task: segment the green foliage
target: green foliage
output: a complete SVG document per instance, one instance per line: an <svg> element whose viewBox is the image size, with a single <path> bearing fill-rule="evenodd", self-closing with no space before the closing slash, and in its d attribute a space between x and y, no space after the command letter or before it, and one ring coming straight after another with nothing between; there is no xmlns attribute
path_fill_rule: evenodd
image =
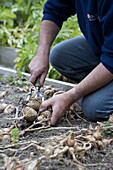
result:
<svg viewBox="0 0 113 170"><path fill-rule="evenodd" d="M14 128L14 130L13 128L11 132L12 136L12 143L17 143L17 142L19 139L19 132L18 128Z"/></svg>
<svg viewBox="0 0 113 170"><path fill-rule="evenodd" d="M111 123L107 121L105 126L103 127L107 127L111 126Z"/></svg>
<svg viewBox="0 0 113 170"><path fill-rule="evenodd" d="M47 76L48 78L57 79L59 79L57 78L61 76L61 74L51 66L51 63L50 66Z"/></svg>
<svg viewBox="0 0 113 170"><path fill-rule="evenodd" d="M13 27L14 23L14 20L12 19L16 18L16 15L9 9L4 9L2 12L1 10L0 17L1 22L3 22L3 25L6 26L7 25L9 27Z"/></svg>
<svg viewBox="0 0 113 170"><path fill-rule="evenodd" d="M81 35L81 33L78 25L77 16L75 16L77 15L73 16L69 18L68 19L65 23L64 21L64 23L61 30L56 39L54 44L56 44L60 42L68 39L73 38L79 35Z"/></svg>
<svg viewBox="0 0 113 170"><path fill-rule="evenodd" d="M30 63L31 59L35 56L37 47L37 45L34 41L33 43L29 44L31 43L27 43L26 46L20 49L18 56L14 61L14 62L18 62L17 63L15 66L15 67L18 71L29 72L28 64Z"/></svg>
<svg viewBox="0 0 113 170"><path fill-rule="evenodd" d="M110 134L111 135L113 136L113 133L111 129L110 129L112 125L111 124L111 123L107 121L105 125L103 126L106 127L110 127L108 129L102 132L102 136L105 137L105 136Z"/></svg>
<svg viewBox="0 0 113 170"><path fill-rule="evenodd" d="M25 46L30 46L30 44L34 41L36 44L38 40L39 25L40 26L42 15L42 11L44 0L40 1L33 1L29 0L25 1L18 0L20 1L11 1L10 3L5 1L4 4L0 10L0 16L3 16L1 17L0 18L0 46L5 46L16 47L21 49ZM4 20L3 18L4 16ZM6 15L3 15L4 14ZM11 24L12 23L14 24Z"/></svg>
<svg viewBox="0 0 113 170"><path fill-rule="evenodd" d="M22 86L27 85L31 85L31 84L27 79L25 76L26 75L24 75L19 71L17 71L17 74L19 75L15 76L11 75L10 77L6 78L4 78L0 77L0 81L2 84L9 83L11 85L15 85Z"/></svg>
<svg viewBox="0 0 113 170"><path fill-rule="evenodd" d="M0 10L0 46L6 46L18 48L20 49L19 52L18 56L15 60L14 62L16 62L15 68L19 71L29 72L29 70L28 65L34 56L35 56L38 45L37 46L38 42L39 31L41 20L43 15L42 10L43 12L43 7L46 0L33 0L35 1L29 0L0 0L1 5ZM62 28L53 45L54 45L62 41L67 39L72 38L81 34L78 24L76 15L71 17L65 22L64 23ZM57 79L60 75L50 64L50 68L47 77Z"/></svg>

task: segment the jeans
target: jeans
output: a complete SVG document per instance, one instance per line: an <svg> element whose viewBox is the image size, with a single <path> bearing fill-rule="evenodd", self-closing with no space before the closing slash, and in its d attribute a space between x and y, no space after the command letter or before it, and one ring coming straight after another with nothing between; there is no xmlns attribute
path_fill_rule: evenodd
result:
<svg viewBox="0 0 113 170"><path fill-rule="evenodd" d="M99 57L96 56L93 52L84 36L78 36L78 37L67 40L62 42L58 44L53 47L50 53L49 60L52 66L64 76L70 79L76 83L78 83L88 75L97 65L101 62ZM82 98L81 98L80 102L82 110L87 118L92 121L103 121L108 120L109 116L113 113L113 81L111 81L111 82L94 92L87 95Z"/></svg>

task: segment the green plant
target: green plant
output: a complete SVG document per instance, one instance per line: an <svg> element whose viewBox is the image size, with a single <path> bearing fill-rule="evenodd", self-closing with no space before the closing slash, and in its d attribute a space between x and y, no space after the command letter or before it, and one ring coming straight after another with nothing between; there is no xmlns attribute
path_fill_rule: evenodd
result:
<svg viewBox="0 0 113 170"><path fill-rule="evenodd" d="M6 9L2 8L0 10L0 21L1 25L9 27L13 27L14 25L14 19L16 19L16 16L11 9L7 9L6 7Z"/></svg>
<svg viewBox="0 0 113 170"><path fill-rule="evenodd" d="M112 126L110 122L107 121L105 125L103 126L105 127L109 127L108 129L102 132L102 136L105 137L107 135L111 134L113 137L113 133L111 129L110 128Z"/></svg>
<svg viewBox="0 0 113 170"><path fill-rule="evenodd" d="M22 86L27 85L31 85L31 84L27 79L25 76L26 75L24 75L20 72L18 70L17 75L18 76L15 76L11 75L10 77L6 78L4 78L0 77L0 81L2 84L9 83L10 85L14 85L12 84Z"/></svg>
<svg viewBox="0 0 113 170"><path fill-rule="evenodd" d="M21 48L17 58L16 58L14 62L18 63L15 66L16 69L21 71L28 72L29 72L28 64L29 64L32 59L36 54L36 51L38 47L37 43L38 39L38 37L39 27L35 29L34 29L32 33L32 40L30 35L29 37L29 40L23 48ZM77 17L76 16L72 16L74 17L69 18L67 22L65 22L62 28L53 45L51 48L56 44L64 40L80 35L81 33L79 29L77 21ZM55 79L57 79L60 75L61 77L60 73L58 73L50 64L50 67L47 77Z"/></svg>
<svg viewBox="0 0 113 170"><path fill-rule="evenodd" d="M5 78L1 77L0 78L1 83L4 83L4 79Z"/></svg>
<svg viewBox="0 0 113 170"><path fill-rule="evenodd" d="M24 0L26 1L20 0L2 0L0 10L0 16L1 14L0 23L0 46L8 46L12 47L19 48L19 51L18 56L15 60L15 68L19 71L29 72L28 64L29 64L32 59L35 55L38 47L38 41L39 31L41 20L43 15L42 10L43 12L43 7L46 0L33 0L35 1L29 0ZM56 44L60 42L77 36L81 34L78 24L77 20L77 16L76 15L71 17L65 22L64 23L60 32L53 44L51 48ZM50 64L50 68L47 77L55 79L59 78L60 75ZM10 16L8 15L11 14ZM10 17L5 17L8 16Z"/></svg>
<svg viewBox="0 0 113 170"><path fill-rule="evenodd" d="M77 36L82 34L79 27L77 19L77 15L73 15L75 16L71 16L70 19L69 17L67 21L65 21L60 32L59 33L53 45L54 45L60 42L68 39L73 38Z"/></svg>
<svg viewBox="0 0 113 170"><path fill-rule="evenodd" d="M12 99L14 99L18 98L19 100L20 96L21 95L16 95L14 96L14 95L9 97Z"/></svg>
<svg viewBox="0 0 113 170"><path fill-rule="evenodd" d="M17 63L15 66L16 70L18 71L29 72L29 70L28 65L31 60L35 55L36 54L37 44L36 46L35 42L31 43L32 44L29 43L24 47L21 49L20 50L18 56L18 57L13 61Z"/></svg>
<svg viewBox="0 0 113 170"><path fill-rule="evenodd" d="M17 142L19 139L19 132L18 128L14 128L14 130L13 128L11 132L12 136L12 143L17 143Z"/></svg>

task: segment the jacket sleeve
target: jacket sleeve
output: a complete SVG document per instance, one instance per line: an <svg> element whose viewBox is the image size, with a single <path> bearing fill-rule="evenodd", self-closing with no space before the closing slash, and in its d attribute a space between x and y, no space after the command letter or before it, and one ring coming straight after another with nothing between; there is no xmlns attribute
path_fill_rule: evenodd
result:
<svg viewBox="0 0 113 170"><path fill-rule="evenodd" d="M104 38L104 42L102 48L101 61L106 68L112 73L113 73L113 22L112 24L113 20L113 1L111 0L107 1L109 0L99 0L101 1L100 6L100 22L102 29L102 33Z"/></svg>
<svg viewBox="0 0 113 170"><path fill-rule="evenodd" d="M61 28L63 21L67 20L67 18L76 13L75 10L75 0L47 0L47 1L44 6L43 12L44 16L43 15L42 21L45 20L50 20L54 22Z"/></svg>

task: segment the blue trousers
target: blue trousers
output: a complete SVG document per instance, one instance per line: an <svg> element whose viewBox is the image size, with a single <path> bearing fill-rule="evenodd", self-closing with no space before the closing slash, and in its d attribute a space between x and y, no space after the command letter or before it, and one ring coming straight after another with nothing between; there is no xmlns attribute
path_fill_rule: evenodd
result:
<svg viewBox="0 0 113 170"><path fill-rule="evenodd" d="M67 40L62 42L58 44L53 47L50 53L49 59L52 66L64 76L72 80L76 83L78 83L88 75L100 62L100 58L96 56L93 52L84 36L78 36L78 37ZM80 101L81 107L85 115L89 120L94 121L103 121L108 120L109 116L113 113L113 81L111 81L111 82L98 90L83 97Z"/></svg>

